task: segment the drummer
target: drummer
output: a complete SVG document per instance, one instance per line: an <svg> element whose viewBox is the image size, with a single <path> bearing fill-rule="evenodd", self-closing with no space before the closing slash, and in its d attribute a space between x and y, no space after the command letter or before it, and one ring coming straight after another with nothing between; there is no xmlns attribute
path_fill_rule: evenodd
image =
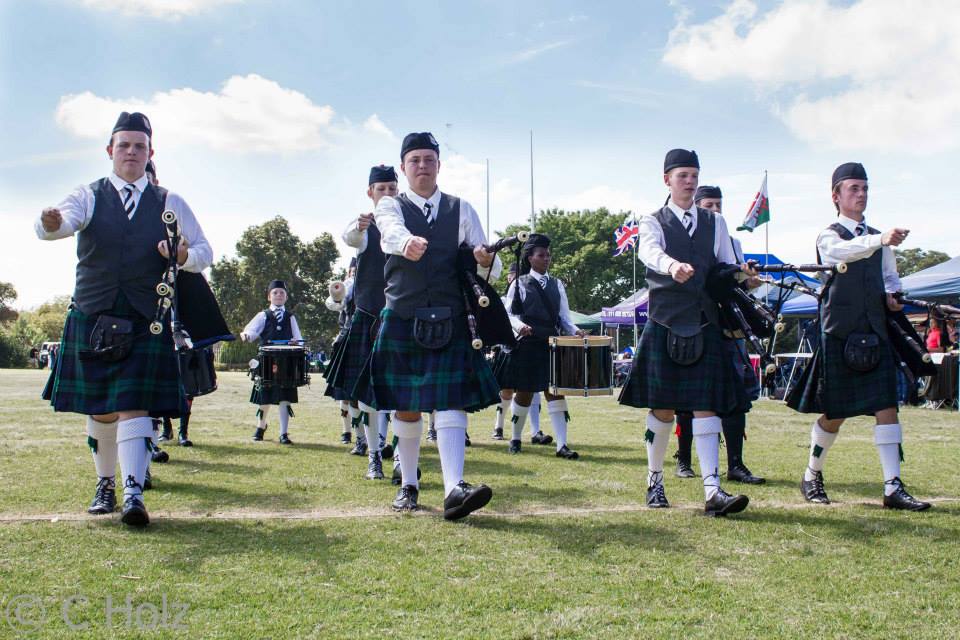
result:
<svg viewBox="0 0 960 640"><path fill-rule="evenodd" d="M663 484L663 464L675 411L693 411L693 434L699 460L705 496L705 515L722 516L744 510L749 501L745 495L732 496L721 490L719 471L719 435L723 429L720 414L731 413L748 401L723 344L717 307L706 294L706 275L718 263L736 264L724 218L693 203L699 177L699 161L696 152L675 148L666 154L662 177L670 192L664 207L640 219L638 258L646 264L649 289L649 322L645 325L630 374L620 394L620 403L650 410L646 419L645 439L648 457L648 508L669 507ZM757 275L744 264L741 268L750 275Z"/></svg>
<svg viewBox="0 0 960 640"><path fill-rule="evenodd" d="M544 234L532 233L523 245L519 276L508 289L506 303L511 322L519 338L518 345L509 351L501 364L501 386L515 390L512 405L512 435L508 449L510 453L520 453L522 433L534 393L543 392L547 403L547 408L556 437L556 457L573 460L578 459L580 455L568 447L567 438L568 407L564 396L549 393L550 377L548 337L559 335L572 335L583 336L587 333L573 325L563 282L548 274L551 258L549 237Z"/></svg>
<svg viewBox="0 0 960 640"><path fill-rule="evenodd" d="M252 341L259 338L261 346L279 343L302 344L303 340L295 317L292 313L288 313L285 307L288 297L287 286L283 280L272 280L267 289L267 298L270 304L268 308L254 316L240 334L241 340ZM291 405L298 402L298 388L282 388L275 386L264 388L255 383L251 395L250 402L257 405L257 426L251 439L257 442L262 441L267 427L266 418L270 405L279 405L280 436L279 443L286 445L294 444L288 436L289 420L294 414Z"/></svg>
<svg viewBox="0 0 960 640"><path fill-rule="evenodd" d="M766 479L753 475L743 460L743 446L745 439L746 411L738 411L722 417L722 426L728 461L727 478L732 481L750 484L764 484ZM677 460L676 476L683 478L695 477L691 464L691 451L693 438L692 427L693 416L691 412L682 411L677 413L678 450L675 456ZM747 394L753 401L759 397L759 381L749 360L744 339L724 341L740 380L745 384ZM722 192L719 186L700 185L697 189L694 199L695 204L699 207L722 215ZM731 245L738 264L746 262L740 240L730 235Z"/></svg>
<svg viewBox="0 0 960 640"><path fill-rule="evenodd" d="M501 344L497 349L491 366L501 388L500 393L500 402L497 406L493 431L491 435L491 439L500 441L504 440L504 420L513 398L514 390L503 386L501 378L505 373L502 366L507 356L507 351ZM541 393L533 393L527 416L531 427L531 444L548 445L553 442L553 437L541 431L540 424ZM518 261L510 264L507 276L507 289L517 279ZM507 297L503 296L504 309L508 308Z"/></svg>
<svg viewBox="0 0 960 640"><path fill-rule="evenodd" d="M907 229L895 227L882 232L867 225L864 215L868 198L867 174L861 163L844 163L835 169L830 186L838 220L819 233L817 241L817 260L827 265L847 264L846 272L832 275L822 288L819 312L821 336L809 374L805 374L788 397L788 405L803 413L821 413L812 426L810 456L800 484L802 496L809 502L829 504L822 471L827 453L833 445L846 418L864 415L875 417L874 439L880 459L883 476L883 507L920 512L931 507L931 503L918 500L908 493L900 477L903 437L897 409L897 366L887 333L886 312L903 310L893 295L901 289L893 248L901 245L909 233Z"/></svg>

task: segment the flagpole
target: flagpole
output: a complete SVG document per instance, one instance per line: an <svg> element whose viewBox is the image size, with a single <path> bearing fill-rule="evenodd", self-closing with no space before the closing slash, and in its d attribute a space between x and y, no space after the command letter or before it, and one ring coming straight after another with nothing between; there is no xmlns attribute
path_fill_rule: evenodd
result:
<svg viewBox="0 0 960 640"><path fill-rule="evenodd" d="M633 260L633 291L635 296L637 289L637 270L638 248L639 243L635 237L634 240L634 252L635 254ZM633 316L634 336L633 346L635 352L638 342L638 330L636 314L636 300L634 300ZM636 215L633 211L633 219L634 227L636 227Z"/></svg>
<svg viewBox="0 0 960 640"><path fill-rule="evenodd" d="M769 219L765 225L765 245L764 266L768 265L769 257L769 229L771 222ZM770 288L769 285L765 289L765 304L769 305L769 292ZM764 180L763 184L767 185L767 192L769 195L769 187L767 184L767 172L765 169L764 174Z"/></svg>

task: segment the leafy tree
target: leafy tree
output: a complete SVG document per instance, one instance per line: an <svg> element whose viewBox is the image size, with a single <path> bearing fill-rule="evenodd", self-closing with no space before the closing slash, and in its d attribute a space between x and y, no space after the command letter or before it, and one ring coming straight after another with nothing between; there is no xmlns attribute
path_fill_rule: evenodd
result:
<svg viewBox="0 0 960 640"><path fill-rule="evenodd" d="M950 256L942 252L931 250L925 250L918 248L902 250L895 250L897 267L900 277L905 276L941 263L950 259Z"/></svg>
<svg viewBox="0 0 960 640"><path fill-rule="evenodd" d="M16 301L18 295L13 284L6 282L0 282L0 324L5 324L18 318L18 312L12 308L12 304Z"/></svg>
<svg viewBox="0 0 960 640"><path fill-rule="evenodd" d="M571 309L587 313L599 311L603 306L611 306L633 292L633 251L618 257L612 257L615 247L614 232L628 216L629 212L612 213L603 207L594 210L566 211L555 208L541 211L537 218L537 232L550 236L552 261L550 272L564 282ZM505 252L501 257L506 264L497 286L499 291L506 291L506 272L513 257ZM637 265L637 289L645 286L645 269L642 263ZM501 236L512 235L529 227L516 224L508 226Z"/></svg>
<svg viewBox="0 0 960 640"><path fill-rule="evenodd" d="M41 341L56 341L61 338L63 326L71 298L68 294L56 297L42 304L35 310L22 312L22 316L36 332Z"/></svg>
<svg viewBox="0 0 960 640"><path fill-rule="evenodd" d="M288 308L297 315L298 323L305 338L311 346L318 346L324 338L336 332L336 314L327 310L324 303L338 253L333 237L327 232L305 244L290 229L288 222L280 215L260 225L249 227L242 235L236 246L237 258L222 258L211 268L211 285L226 320L235 332L239 332L252 317L267 306L266 288L272 279L285 280L289 290Z"/></svg>

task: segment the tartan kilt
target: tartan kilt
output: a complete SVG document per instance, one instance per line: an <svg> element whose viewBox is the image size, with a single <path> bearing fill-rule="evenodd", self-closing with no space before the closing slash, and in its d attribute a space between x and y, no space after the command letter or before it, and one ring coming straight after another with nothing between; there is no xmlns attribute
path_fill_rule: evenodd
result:
<svg viewBox="0 0 960 640"><path fill-rule="evenodd" d="M520 340L515 348L506 353L496 375L497 381L501 389L511 389L519 391L536 392L542 392L548 389L550 380L550 348L547 340L540 338L533 338L527 337Z"/></svg>
<svg viewBox="0 0 960 640"><path fill-rule="evenodd" d="M43 399L49 400L55 411L94 415L107 414L119 411L145 410L155 417L178 417L186 406L179 375L178 365L169 324L165 322L161 335L152 335L147 328L151 320L142 317L121 293L107 314L132 320L135 338L130 354L122 361L110 363L98 359L80 360L80 351L89 349L89 338L99 315L86 315L74 307L69 310L66 317L56 369L52 371L42 394Z"/></svg>
<svg viewBox="0 0 960 640"><path fill-rule="evenodd" d="M893 351L888 341L881 340L881 356L879 365L870 372L863 373L852 370L846 364L843 357L845 339L821 333L820 342L799 380L786 398L787 405L800 413L824 413L828 419L838 419L859 416L872 416L879 410L897 407L897 366Z"/></svg>
<svg viewBox="0 0 960 640"><path fill-rule="evenodd" d="M257 405L277 405L282 401L293 403L298 403L298 388L282 388L274 386L265 388L261 388L255 383L251 392L250 403Z"/></svg>
<svg viewBox="0 0 960 640"><path fill-rule="evenodd" d="M436 410L463 410L473 413L500 402L499 389L493 374L481 351L471 348L465 315L453 317L453 334L446 348L435 350L425 349L416 344L413 337L413 319L404 319L390 309L383 309L380 318L381 324L370 359L370 382L376 407L381 410L424 412Z"/></svg>
<svg viewBox="0 0 960 640"><path fill-rule="evenodd" d="M347 330L343 328L332 344L331 354L331 358L326 368L323 373L324 378L328 383L324 393L325 396L331 397L338 401L345 400L349 400L349 398L342 389L333 385L332 382L337 376L337 371L341 364L346 346L347 338Z"/></svg>
<svg viewBox="0 0 960 640"><path fill-rule="evenodd" d="M721 416L746 412L750 407L742 380L738 376L731 358L731 353L718 327L710 323L703 327L704 348L702 357L696 363L686 366L673 362L667 352L667 328L651 320L644 327L630 373L620 393L619 402L629 406L654 409L672 409L678 411L712 411Z"/></svg>
<svg viewBox="0 0 960 640"><path fill-rule="evenodd" d="M357 309L352 319L344 344L336 370L332 372L329 382L329 387L340 390L351 400L358 399L355 389L363 373L365 365L372 350L375 337L379 328L379 317Z"/></svg>

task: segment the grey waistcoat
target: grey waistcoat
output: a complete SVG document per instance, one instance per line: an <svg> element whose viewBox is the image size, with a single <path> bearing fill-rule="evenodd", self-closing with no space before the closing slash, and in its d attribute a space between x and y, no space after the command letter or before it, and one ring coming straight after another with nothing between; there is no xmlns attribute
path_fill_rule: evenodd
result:
<svg viewBox="0 0 960 640"><path fill-rule="evenodd" d="M121 291L140 314L148 318L154 316L158 298L155 288L167 266L167 260L160 255L157 249L158 243L166 238L166 231L161 219L167 193L165 189L148 185L141 197L132 220L127 217L119 195L107 177L90 184L95 198L93 215L87 227L78 233L76 280L73 298L82 313L89 315L109 311Z"/></svg>
<svg viewBox="0 0 960 640"><path fill-rule="evenodd" d="M653 214L661 225L665 243L664 252L673 259L692 265L695 271L694 276L684 284L676 283L669 274L660 274L648 269L646 277L649 289L649 318L680 335L688 336L699 332L703 315L710 323L717 324L718 320L717 306L706 293L705 286L707 273L718 261L714 252L715 230L715 214L698 207L696 230L691 238L677 216L666 206Z"/></svg>
<svg viewBox="0 0 960 640"><path fill-rule="evenodd" d="M428 239L428 248L419 261L411 261L399 255L389 255L386 259L384 274L386 285L385 291L386 307L406 319L412 318L417 308L432 306L450 306L456 315L464 312L463 296L457 269L459 243L460 199L442 193L435 224L432 230L427 223L422 210L403 195L398 196L406 228L414 235Z"/></svg>
<svg viewBox="0 0 960 640"><path fill-rule="evenodd" d="M839 338L846 338L851 332L871 330L885 339L887 338L885 300L885 289L882 272L882 249L876 251L868 258L848 263L846 273L833 275L823 289L822 294L820 312L822 327L824 332ZM828 228L834 231L844 240L851 240L856 236L839 223L834 223ZM871 235L880 234L878 230L868 227L866 232Z"/></svg>

